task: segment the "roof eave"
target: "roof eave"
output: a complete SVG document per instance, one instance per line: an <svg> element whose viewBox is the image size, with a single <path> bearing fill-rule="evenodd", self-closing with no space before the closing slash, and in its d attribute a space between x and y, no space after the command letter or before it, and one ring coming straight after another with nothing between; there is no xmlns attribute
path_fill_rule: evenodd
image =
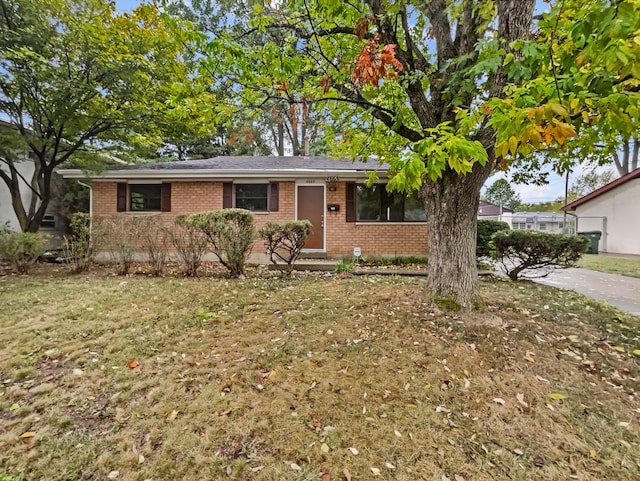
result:
<svg viewBox="0 0 640 481"><path fill-rule="evenodd" d="M117 180L167 179L178 180L230 179L249 178L266 178L293 179L335 177L341 178L350 177L367 177L368 171L357 170L313 169L278 170L279 169L246 171L242 170L192 169L159 169L109 170L98 173L91 173L78 169L64 169L58 171L62 177L70 179Z"/></svg>

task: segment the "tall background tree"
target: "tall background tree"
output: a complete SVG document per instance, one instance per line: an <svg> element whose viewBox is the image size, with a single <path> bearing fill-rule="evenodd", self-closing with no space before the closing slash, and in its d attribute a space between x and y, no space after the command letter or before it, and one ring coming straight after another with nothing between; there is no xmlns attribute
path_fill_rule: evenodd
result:
<svg viewBox="0 0 640 481"><path fill-rule="evenodd" d="M143 5L128 14L116 14L114 3L101 0L0 0L0 117L5 123L0 131L0 176L10 191L14 211L23 231L37 231L52 196L51 181L57 168L69 161L86 168L98 168L110 159L104 152L117 152L120 157L137 152L152 152L166 136L176 131L202 136L210 126L206 119L213 119L216 102L206 91L197 89L183 59L188 31L183 27L173 31L154 5ZM17 164L24 160L34 163L34 175L27 179L22 178ZM22 196L25 187L32 195ZM23 198L31 199L25 206Z"/></svg>
<svg viewBox="0 0 640 481"><path fill-rule="evenodd" d="M190 158L197 157L202 148L223 155L263 155L271 153L281 156L288 155L302 155L308 150L311 155L323 154L327 151L323 136L323 125L329 114L326 108L306 102L297 95L298 89L302 84L304 71L294 72L278 86L282 95L275 97L266 95L261 98L250 96L238 96L238 76L234 75L235 69L220 73L219 82L211 83L211 89L221 99L236 108L236 114L210 139L197 139L193 142L184 144ZM190 1L170 0L167 6L168 14L194 23L207 39L219 39L228 34L237 45L252 49L261 49L269 45L284 49L289 39L287 30L279 29L262 30L252 26L251 18L255 8L259 8L263 15L269 16L280 11L280 5L256 0L196 0ZM219 55L226 56L227 52L217 52L210 62L203 62L203 74L216 78L217 65L220 60Z"/></svg>
<svg viewBox="0 0 640 481"><path fill-rule="evenodd" d="M521 200L519 194L518 195L506 179L498 179L489 186L485 191L483 199L494 204L514 210L518 209L521 204Z"/></svg>
<svg viewBox="0 0 640 481"><path fill-rule="evenodd" d="M361 2L291 0L282 3L277 11L256 5L247 33L260 33L264 41L256 45L239 44L235 32L205 39L204 51L219 69L218 82L224 82L251 106L281 99L300 103L329 105L334 127L327 130L335 156L374 158L390 165L388 189L404 192L419 190L428 214L430 259L428 283L433 295L450 298L466 308L478 302L477 275L475 264L475 218L482 185L497 165L507 170L517 156L529 157L535 152L578 136L579 129L611 129L637 116L638 47L632 39L639 35L639 4L631 0L580 2L576 0L554 1L550 11L533 22L535 0L431 0L416 2L369 0Z"/></svg>

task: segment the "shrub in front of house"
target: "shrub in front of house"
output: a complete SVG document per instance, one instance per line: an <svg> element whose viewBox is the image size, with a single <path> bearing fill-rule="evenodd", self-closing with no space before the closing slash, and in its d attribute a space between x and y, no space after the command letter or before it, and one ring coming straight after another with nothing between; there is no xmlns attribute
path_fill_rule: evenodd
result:
<svg viewBox="0 0 640 481"><path fill-rule="evenodd" d="M173 228L168 230L168 234L171 242L175 249L178 261L182 266L182 271L185 276L190 277L196 277L200 266L206 253L207 245L207 240L200 228L190 221L190 216L186 214L176 216Z"/></svg>
<svg viewBox="0 0 640 481"><path fill-rule="evenodd" d="M22 273L27 273L31 267L44 252L47 241L47 236L43 234L26 232L10 232L0 235L0 258L8 262L18 271Z"/></svg>
<svg viewBox="0 0 640 481"><path fill-rule="evenodd" d="M267 222L257 235L265 241L266 252L271 261L274 265L283 264L286 272L291 274L295 262L298 258L305 243L312 230L312 224L307 220L301 220L299 221L275 222Z"/></svg>
<svg viewBox="0 0 640 481"><path fill-rule="evenodd" d="M189 215L188 222L199 228L206 238L213 253L227 269L232 277L237 277L244 274L246 262L251 252L252 244L256 237L256 232L253 222L253 214L248 210L232 208Z"/></svg>
<svg viewBox="0 0 640 481"><path fill-rule="evenodd" d="M99 250L107 253L115 265L119 275L124 275L128 274L134 259L138 244L140 234L139 229L140 225L138 217L134 217L115 215L117 216L104 217L97 220L97 224L100 226L101 234L98 240Z"/></svg>
<svg viewBox="0 0 640 481"><path fill-rule="evenodd" d="M527 231L515 230L511 231L501 231L494 233L492 242L494 258L500 263L511 280L515 281L522 277L543 277L549 274L553 269L571 267L586 252L588 240L582 236L544 233Z"/></svg>
<svg viewBox="0 0 640 481"><path fill-rule="evenodd" d="M153 276L162 276L168 259L169 253L170 238L167 227L155 217L150 217L142 217L138 219L138 228L140 235L141 246L147 254L147 260L151 267Z"/></svg>
<svg viewBox="0 0 640 481"><path fill-rule="evenodd" d="M93 244L93 236L99 236L97 228L94 233L92 230L90 214L78 212L71 215L69 223L70 234L64 236L64 241L63 245L65 262L71 266L74 272L82 272L88 270L93 260L93 255L94 251Z"/></svg>
<svg viewBox="0 0 640 481"><path fill-rule="evenodd" d="M490 243L494 233L505 230L510 230L510 227L508 223L502 221L492 220L477 220L477 231L476 254L477 257L487 257L491 255L491 248Z"/></svg>

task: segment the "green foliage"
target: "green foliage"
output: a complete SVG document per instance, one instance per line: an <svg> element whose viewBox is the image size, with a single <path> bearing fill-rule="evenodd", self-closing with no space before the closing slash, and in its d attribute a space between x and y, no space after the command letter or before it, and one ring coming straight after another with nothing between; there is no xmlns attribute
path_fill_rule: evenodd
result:
<svg viewBox="0 0 640 481"><path fill-rule="evenodd" d="M245 265L252 248L252 244L256 237L256 232L253 222L253 214L247 210L234 208L189 215L185 222L198 228L206 238L213 253L228 270L232 277L237 277L244 274Z"/></svg>
<svg viewBox="0 0 640 481"><path fill-rule="evenodd" d="M493 235L494 258L500 262L511 280L515 281L522 277L535 271L539 272L538 277L545 277L553 268L564 268L573 266L586 251L588 243L587 239L578 235L566 235L515 230L511 231L499 231Z"/></svg>
<svg viewBox="0 0 640 481"><path fill-rule="evenodd" d="M520 196L514 191L509 182L505 179L498 179L486 189L483 199L492 203L515 211L521 204Z"/></svg>
<svg viewBox="0 0 640 481"><path fill-rule="evenodd" d="M354 261L351 259L342 259L336 264L335 271L337 274L344 273L348 273L350 274L354 272Z"/></svg>
<svg viewBox="0 0 640 481"><path fill-rule="evenodd" d="M19 182L15 166L28 155L36 167L33 179L26 179L36 195L33 202L14 202L14 210L23 231L36 231L51 199L53 173L64 164L99 170L110 163L110 156L113 151L120 157L153 152L162 142L163 138L175 132L208 131L217 111L211 94L196 82L196 75L184 58L190 50L189 25L175 21L170 22L155 5L143 4L127 14L116 13L115 3L101 0L4 0L0 23L0 117L10 125L0 129L0 160L5 166L0 175L15 198L20 198L25 188L24 182Z"/></svg>
<svg viewBox="0 0 640 481"><path fill-rule="evenodd" d="M18 271L22 273L27 273L30 268L43 253L47 242L47 236L42 234L34 233L13 232L0 236L0 258L7 261Z"/></svg>
<svg viewBox="0 0 640 481"><path fill-rule="evenodd" d="M64 237L64 253L65 261L70 264L75 272L82 272L88 270L93 260L94 251L92 238L97 232L92 233L90 214L84 213L76 213L71 215L69 228L71 232Z"/></svg>
<svg viewBox="0 0 640 481"><path fill-rule="evenodd" d="M494 233L504 230L510 230L509 224L505 222L493 220L477 220L477 227L476 254L477 257L491 256L491 247L490 243Z"/></svg>
<svg viewBox="0 0 640 481"><path fill-rule="evenodd" d="M305 244L307 238L310 234L312 230L312 224L307 220L300 221L274 222L267 222L257 235L265 241L266 252L273 264L277 266L278 262L284 262L286 272L291 273L294 263L300 255L301 251Z"/></svg>

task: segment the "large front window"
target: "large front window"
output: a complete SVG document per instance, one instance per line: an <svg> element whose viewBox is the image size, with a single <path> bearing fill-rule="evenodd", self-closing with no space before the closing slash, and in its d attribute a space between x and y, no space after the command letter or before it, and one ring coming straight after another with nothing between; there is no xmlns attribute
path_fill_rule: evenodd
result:
<svg viewBox="0 0 640 481"><path fill-rule="evenodd" d="M415 192L408 197L398 193L391 193L386 190L386 186L382 184L375 184L370 187L361 184L356 186L356 221L371 221L394 222L412 221L419 222L426 221L427 216L422 203Z"/></svg>
<svg viewBox="0 0 640 481"><path fill-rule="evenodd" d="M161 211L161 184L130 184L129 188L130 208L131 211Z"/></svg>
<svg viewBox="0 0 640 481"><path fill-rule="evenodd" d="M268 184L234 184L235 188L235 207L258 212L266 212L268 209Z"/></svg>

